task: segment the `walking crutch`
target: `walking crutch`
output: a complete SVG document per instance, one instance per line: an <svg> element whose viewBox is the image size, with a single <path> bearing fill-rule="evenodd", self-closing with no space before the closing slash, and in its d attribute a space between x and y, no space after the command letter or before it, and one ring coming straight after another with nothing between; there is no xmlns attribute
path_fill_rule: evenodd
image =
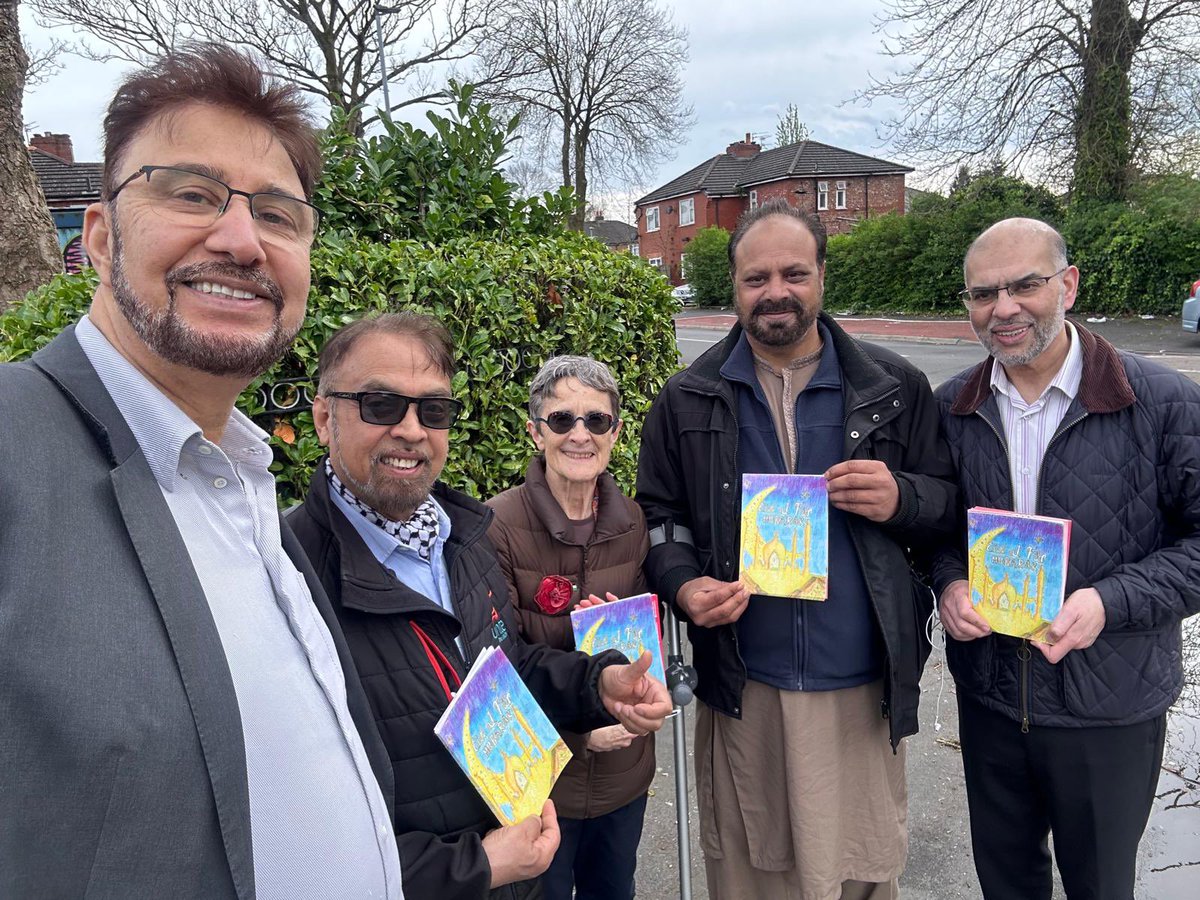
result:
<svg viewBox="0 0 1200 900"><path fill-rule="evenodd" d="M681 900L692 900L687 756L684 708L692 701L697 680L695 670L684 663L681 646L679 623L669 604L665 604L668 646L666 680L675 710L672 728L673 733L680 889Z"/></svg>

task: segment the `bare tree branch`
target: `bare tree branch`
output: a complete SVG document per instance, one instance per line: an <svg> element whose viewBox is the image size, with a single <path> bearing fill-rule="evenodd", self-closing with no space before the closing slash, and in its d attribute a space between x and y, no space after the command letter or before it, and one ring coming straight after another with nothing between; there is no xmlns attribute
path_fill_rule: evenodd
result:
<svg viewBox="0 0 1200 900"><path fill-rule="evenodd" d="M1173 151L1173 139L1193 132L1200 85L1200 2L1185 0L890 0L888 14L878 25L886 54L904 63L899 75L875 81L859 98L900 100L904 111L886 123L882 136L916 162L951 171L966 163L1000 159L1012 166L1033 162L1049 180L1083 182L1092 166L1108 167L1099 178L1118 192L1123 175L1132 165L1151 172L1188 161L1192 141Z"/></svg>
<svg viewBox="0 0 1200 900"><path fill-rule="evenodd" d="M515 0L507 7L507 20L483 43L480 70L484 84L480 93L506 112L522 116L523 154L539 170L558 168L562 185L574 188L578 204L572 227L582 227L590 186L631 172L669 154L672 142L678 142L691 124L693 111L682 102L681 68L687 59L686 34L654 0Z"/></svg>
<svg viewBox="0 0 1200 900"><path fill-rule="evenodd" d="M93 38L73 48L81 55L101 61L116 58L143 63L189 40L213 40L255 51L271 64L278 75L346 112L372 101L381 87L379 48L376 37L374 0L30 0L40 22L49 25L69 24ZM429 66L451 66L471 57L496 16L499 0L392 0L381 5L380 21L393 111L415 103L446 99L444 88L429 89ZM361 128L375 118L369 114L356 120Z"/></svg>

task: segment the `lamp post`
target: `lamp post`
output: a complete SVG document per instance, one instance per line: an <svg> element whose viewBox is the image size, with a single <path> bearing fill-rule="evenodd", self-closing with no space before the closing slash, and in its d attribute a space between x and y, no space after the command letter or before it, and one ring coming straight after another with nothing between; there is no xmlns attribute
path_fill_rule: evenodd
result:
<svg viewBox="0 0 1200 900"><path fill-rule="evenodd" d="M385 45L381 23L381 13L391 13L400 11L402 7L390 6L382 6L377 3L374 7L374 22L378 47L382 94L383 94L383 111L390 113L390 100L388 86L388 80Z"/></svg>

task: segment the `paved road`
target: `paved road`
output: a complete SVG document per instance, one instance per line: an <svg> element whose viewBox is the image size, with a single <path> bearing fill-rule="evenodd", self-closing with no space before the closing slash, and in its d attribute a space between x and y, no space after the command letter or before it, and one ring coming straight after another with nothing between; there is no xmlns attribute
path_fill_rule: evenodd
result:
<svg viewBox="0 0 1200 900"><path fill-rule="evenodd" d="M980 896L972 865L959 753L954 688L939 651L935 649L924 674L919 734L906 741L908 761L910 853L901 884L904 900L974 900ZM1200 867L1169 868L1180 861L1200 859L1200 807L1169 808L1170 792L1180 781L1165 773L1159 787L1164 797L1157 803L1142 848L1136 900L1192 900L1200 894ZM679 897L673 746L669 725L658 737L658 772L653 785L639 857L638 896L647 900L668 900ZM848 329L881 342L912 360L936 384L982 358L982 351L961 323L934 324L928 321L851 319ZM1177 319L1134 320L1085 323L1121 347L1152 356L1200 381L1200 338L1180 332ZM715 319L710 311L689 311L676 320L681 359L689 363L724 335L733 318ZM690 766L693 898L707 900L703 862L695 834L698 823L694 794L694 762ZM1197 734L1184 723L1173 728L1174 743L1200 746ZM694 709L686 710L689 758ZM1061 887L1056 887L1056 900L1063 898ZM1190 799L1200 799L1200 792L1192 791Z"/></svg>

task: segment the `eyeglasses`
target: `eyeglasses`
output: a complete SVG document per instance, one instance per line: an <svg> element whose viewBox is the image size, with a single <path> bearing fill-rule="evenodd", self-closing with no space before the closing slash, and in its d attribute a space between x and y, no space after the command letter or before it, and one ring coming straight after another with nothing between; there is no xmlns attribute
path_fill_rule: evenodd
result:
<svg viewBox="0 0 1200 900"><path fill-rule="evenodd" d="M145 188L142 192L153 210L162 217L177 224L198 227L211 226L226 212L234 195L247 198L252 217L258 226L263 239L278 245L311 245L319 219L318 209L304 200L275 192L247 192L235 189L217 179L184 169L162 166L144 165L113 190L108 199L114 200L120 192L139 178L145 178Z"/></svg>
<svg viewBox="0 0 1200 900"><path fill-rule="evenodd" d="M451 398L437 397L412 397L384 391L366 391L362 392L330 392L324 396L357 401L359 405L360 417L365 423L380 425L394 425L405 419L410 403L416 406L418 422L425 428L441 430L448 429L453 425L462 409L462 403Z"/></svg>
<svg viewBox="0 0 1200 900"><path fill-rule="evenodd" d="M1001 291L1005 291L1013 298L1026 298L1034 295L1052 279L1066 272L1071 266L1067 266L1048 276L1031 276L1007 284L994 287L967 288L959 292L959 297L967 307L976 309L985 308L997 302Z"/></svg>
<svg viewBox="0 0 1200 900"><path fill-rule="evenodd" d="M556 434L565 435L572 431L576 423L581 421L589 432L595 435L603 435L613 430L620 421L613 416L602 412L591 412L583 416L573 416L570 412L564 411L551 412L547 417L536 417L535 421L544 423Z"/></svg>

